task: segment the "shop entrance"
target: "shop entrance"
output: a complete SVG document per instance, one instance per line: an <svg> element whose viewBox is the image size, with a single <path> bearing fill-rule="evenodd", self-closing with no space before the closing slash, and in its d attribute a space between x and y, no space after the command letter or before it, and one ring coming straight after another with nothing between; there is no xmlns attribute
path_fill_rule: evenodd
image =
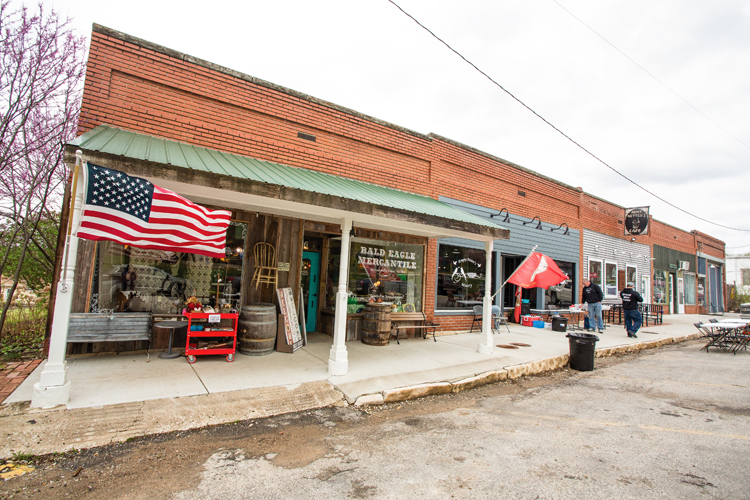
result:
<svg viewBox="0 0 750 500"><path fill-rule="evenodd" d="M304 301L304 307L306 318L306 332L315 332L317 325L318 298L320 286L320 253L305 251L303 253L301 283Z"/></svg>
<svg viewBox="0 0 750 500"><path fill-rule="evenodd" d="M521 264L526 257L520 256L503 256L502 266L503 276L501 284L505 282ZM504 289L502 293L503 299L503 306L504 310L513 310L515 306L515 296L517 289L516 285L510 284L505 285ZM529 301L530 309L537 309L537 288L522 289L521 298Z"/></svg>

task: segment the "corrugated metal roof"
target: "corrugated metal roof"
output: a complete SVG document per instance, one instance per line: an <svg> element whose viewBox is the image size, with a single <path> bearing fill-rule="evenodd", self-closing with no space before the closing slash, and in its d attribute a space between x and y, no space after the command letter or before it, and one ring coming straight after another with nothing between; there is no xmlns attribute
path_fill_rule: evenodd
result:
<svg viewBox="0 0 750 500"><path fill-rule="evenodd" d="M499 229L503 227L429 197L319 172L251 158L114 128L106 125L101 125L77 138L69 144L83 149L213 173L272 184L394 208Z"/></svg>

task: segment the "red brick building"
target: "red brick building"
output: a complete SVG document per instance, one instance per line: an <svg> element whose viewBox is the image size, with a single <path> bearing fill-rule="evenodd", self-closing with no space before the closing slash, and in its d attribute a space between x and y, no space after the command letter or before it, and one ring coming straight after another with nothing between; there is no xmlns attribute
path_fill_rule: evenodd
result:
<svg viewBox="0 0 750 500"><path fill-rule="evenodd" d="M231 292L234 306L276 301L273 290L251 284L254 244L272 242L285 269L279 284L292 287L297 298L302 293L315 330L333 334L336 312L335 282L343 283L354 300L347 302L347 340L362 337L361 306L374 296L392 304L394 319L407 311L425 312L427 319L439 322L443 331L467 330L474 321L473 305L482 305L534 246L554 259L572 278L565 288L523 291L532 309L580 302L580 279L591 275L607 290L606 302L617 303L617 292L631 279L649 301L674 312L696 313L709 310L699 291L710 289L716 306L722 305L724 243L702 233L685 231L651 218L648 235L633 237L624 235L624 207L473 148L433 134L421 134L95 24L92 36L81 119L81 137L67 149L71 163L75 149L83 149L84 160L145 178L210 207L230 209L241 228L242 256L234 271L237 285ZM106 289L109 269L128 263L184 279L188 290L220 303L220 291L213 293L203 272L212 266L194 260L185 268L150 253L137 255L111 245L80 241L75 287L87 291L74 299L74 311L89 312L94 297L98 307L117 307L116 298ZM333 180L353 180L389 189L384 196L411 193L437 201L449 212L432 214L377 201L358 206L333 192L313 194L268 180L247 179L246 169L255 160L259 168L294 167L292 176L305 172L329 174ZM156 288L139 308L166 316L171 311L164 288L143 282L143 289ZM396 269L376 269L379 251L411 256ZM347 234L353 239L348 276L341 276L342 247ZM508 286L490 301L505 308L512 305L514 289ZM334 213L350 213L350 227L338 222ZM296 203L326 207L327 212L301 208ZM719 281L706 275L706 269L719 269ZM457 222L455 211L468 215Z"/></svg>

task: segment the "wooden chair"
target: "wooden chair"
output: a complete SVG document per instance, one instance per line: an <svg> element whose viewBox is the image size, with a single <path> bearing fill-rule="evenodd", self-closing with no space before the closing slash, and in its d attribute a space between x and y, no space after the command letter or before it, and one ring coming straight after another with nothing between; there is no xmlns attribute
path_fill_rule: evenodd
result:
<svg viewBox="0 0 750 500"><path fill-rule="evenodd" d="M251 284L255 282L256 290L259 284L273 285L277 289L278 283L278 265L276 261L275 248L270 243L259 242L254 247L255 268Z"/></svg>

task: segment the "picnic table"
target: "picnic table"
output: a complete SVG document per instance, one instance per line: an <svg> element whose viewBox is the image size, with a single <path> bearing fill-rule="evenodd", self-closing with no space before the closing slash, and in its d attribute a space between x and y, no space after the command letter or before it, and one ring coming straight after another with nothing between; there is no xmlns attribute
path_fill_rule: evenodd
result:
<svg viewBox="0 0 750 500"><path fill-rule="evenodd" d="M588 313L587 310L576 308L564 308L562 309L531 309L530 312L535 315L542 316L547 321L551 321L551 318L556 315L565 316L569 317L568 325L568 329L573 330L579 330L583 328L580 325L580 318Z"/></svg>
<svg viewBox="0 0 750 500"><path fill-rule="evenodd" d="M702 335L708 339L707 343L700 349L708 351L712 347L721 351L730 351L736 354L738 350L742 349L747 350L748 344L750 344L750 320L738 319L724 319L726 320L699 323L695 323L696 327Z"/></svg>

